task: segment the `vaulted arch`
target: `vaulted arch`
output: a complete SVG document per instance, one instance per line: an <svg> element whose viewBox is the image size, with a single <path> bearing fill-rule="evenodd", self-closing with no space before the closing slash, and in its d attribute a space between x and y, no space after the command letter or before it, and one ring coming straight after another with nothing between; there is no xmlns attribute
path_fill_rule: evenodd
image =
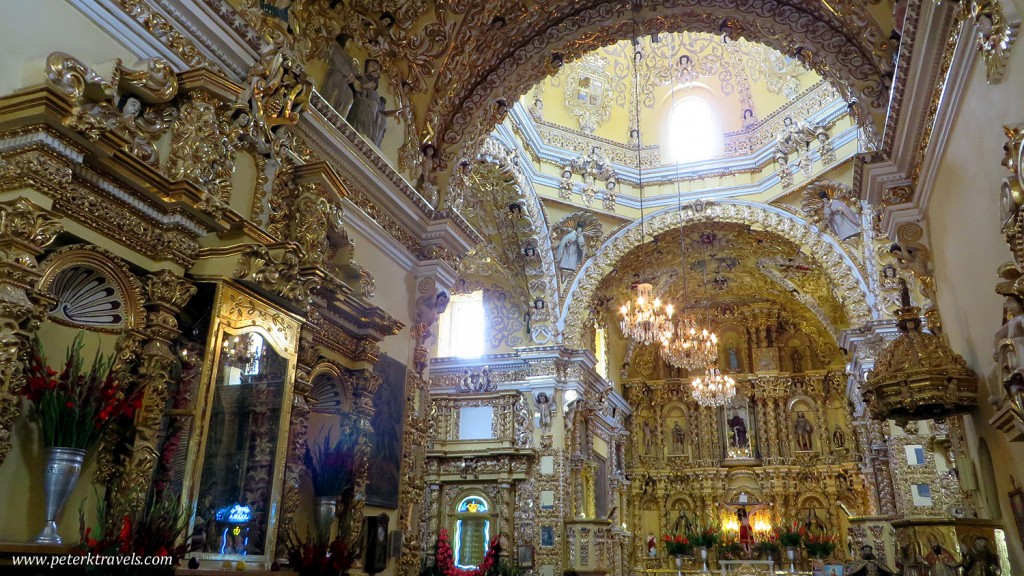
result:
<svg viewBox="0 0 1024 576"><path fill-rule="evenodd" d="M801 218L780 208L739 200L702 204L699 210L691 206L681 213L672 207L643 218L643 229L640 220L631 223L608 238L595 255L584 263L568 291L569 297L562 307L558 325L562 333L562 344L575 348L584 348L584 324L591 301L600 282L629 251L660 233L689 224L713 222L742 223L768 230L806 249L811 258L822 266L850 324L857 327L878 316L874 300L859 269L835 239L824 234Z"/></svg>

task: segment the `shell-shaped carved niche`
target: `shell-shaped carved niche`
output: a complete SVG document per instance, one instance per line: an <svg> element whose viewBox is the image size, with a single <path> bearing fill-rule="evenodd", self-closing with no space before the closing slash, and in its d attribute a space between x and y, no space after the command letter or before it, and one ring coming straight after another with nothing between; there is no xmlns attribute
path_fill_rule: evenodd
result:
<svg viewBox="0 0 1024 576"><path fill-rule="evenodd" d="M53 298L55 302L49 312L50 319L59 323L87 330L117 332L138 327L143 320L141 288L136 277L129 271L126 265L114 256L92 246L70 246L52 253L44 263L45 270L38 289Z"/></svg>

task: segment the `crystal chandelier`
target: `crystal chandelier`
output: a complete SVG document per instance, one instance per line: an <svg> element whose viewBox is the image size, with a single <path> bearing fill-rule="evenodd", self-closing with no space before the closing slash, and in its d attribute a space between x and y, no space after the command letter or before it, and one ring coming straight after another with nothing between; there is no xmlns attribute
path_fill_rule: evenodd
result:
<svg viewBox="0 0 1024 576"><path fill-rule="evenodd" d="M663 306L661 300L653 296L653 287L650 283L644 282L637 285L635 299L620 307L621 320L620 325L624 336L641 345L649 345L672 336L674 329L672 322L673 307L670 303ZM641 248L644 244L645 235L644 220L644 188L642 170L642 141L640 137L640 98L639 85L641 76L639 69L643 56L639 46L638 24L634 15L633 59L634 75L633 79L634 123L638 135L636 141L637 164L639 195Z"/></svg>
<svg viewBox="0 0 1024 576"><path fill-rule="evenodd" d="M694 378L691 383L691 390L692 396L702 407L714 407L723 406L736 395L736 384L733 378L722 374L715 364L708 366L704 376Z"/></svg>
<svg viewBox="0 0 1024 576"><path fill-rule="evenodd" d="M639 344L648 345L671 336L674 328L671 321L674 311L672 304L662 305L661 299L653 297L653 286L648 283L642 283L636 286L637 294L635 300L624 305L620 308L621 320L620 326L624 335Z"/></svg>
<svg viewBox="0 0 1024 576"><path fill-rule="evenodd" d="M662 338L662 357L672 366L690 371L713 364L717 356L717 336L706 328L700 329L695 319L688 317L678 319L673 333L665 333Z"/></svg>

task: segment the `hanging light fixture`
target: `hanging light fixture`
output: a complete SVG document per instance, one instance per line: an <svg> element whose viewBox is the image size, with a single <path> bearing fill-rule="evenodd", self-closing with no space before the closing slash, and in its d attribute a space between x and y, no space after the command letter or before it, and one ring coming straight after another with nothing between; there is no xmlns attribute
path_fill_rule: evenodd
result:
<svg viewBox="0 0 1024 576"><path fill-rule="evenodd" d="M721 373L716 364L707 367L704 377L695 377L691 382L691 395L701 406L710 407L718 407L727 404L736 394L736 384L733 378Z"/></svg>
<svg viewBox="0 0 1024 576"><path fill-rule="evenodd" d="M663 304L661 300L653 295L653 286L645 281L635 285L635 298L620 307L621 320L620 326L624 335L638 344L649 345L671 336L674 330L672 319L674 309L671 303ZM636 145L640 211L641 249L644 245L645 237L644 206L644 192L642 172L642 140L640 136L640 63L643 57L639 47L639 28L634 4L633 9L633 70L634 112L635 128L637 132Z"/></svg>
<svg viewBox="0 0 1024 576"><path fill-rule="evenodd" d="M675 181L680 231L680 269L683 291L681 309L682 313L676 322L673 331L666 331L662 339L662 358L671 365L689 371L699 370L712 364L717 359L717 337L710 329L710 325L704 328L700 327L696 318L685 314L685 309L687 302L687 289L686 272L688 268L685 253L684 215L681 198L679 162L675 162ZM673 109L675 105L675 90L670 87ZM680 75L686 70L680 70Z"/></svg>
<svg viewBox="0 0 1024 576"><path fill-rule="evenodd" d="M694 318L688 317L682 317L677 320L672 332L662 337L662 356L671 366L691 371L710 365L717 356L717 336L707 328L700 328Z"/></svg>

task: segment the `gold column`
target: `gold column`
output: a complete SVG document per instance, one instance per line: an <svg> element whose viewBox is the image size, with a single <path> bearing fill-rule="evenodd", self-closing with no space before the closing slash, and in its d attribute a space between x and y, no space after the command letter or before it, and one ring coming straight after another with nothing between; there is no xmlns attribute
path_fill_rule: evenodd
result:
<svg viewBox="0 0 1024 576"><path fill-rule="evenodd" d="M310 411L308 397L311 388L310 373L320 356L320 348L315 345L312 333L307 329L300 334L298 360L295 373L294 390L289 426L288 448L285 469L285 479L283 487L277 537L277 548L278 552L287 550L289 533L294 530L294 516L300 504L299 491L301 477L305 470L303 459L305 453Z"/></svg>
<svg viewBox="0 0 1024 576"><path fill-rule="evenodd" d="M367 368L354 373L353 388L354 411L356 419L357 443L354 467L355 471L352 516L352 543L358 543L362 535L364 510L368 477L368 470L370 450L370 440L373 434L371 421L374 413L373 397L381 382L381 377ZM363 560L357 559L357 567L361 568Z"/></svg>
<svg viewBox="0 0 1024 576"><path fill-rule="evenodd" d="M148 313L144 335L147 339L143 345L137 369L139 386L142 393L141 408L136 412L134 437L127 440L131 450L108 486L108 500L113 509L112 519L139 511L144 504L159 454L161 421L168 396L168 386L171 381L170 371L177 359L171 345L180 334L176 317L181 307L185 305L196 292L195 286L189 281L168 270L160 270L147 277L145 285Z"/></svg>
<svg viewBox="0 0 1024 576"><path fill-rule="evenodd" d="M11 433L14 421L19 415L19 391L23 384L24 362L31 336L35 331L42 314L41 306L30 295L40 276L36 261L45 246L51 243L63 227L46 211L25 198L20 198L0 204L0 465L11 449Z"/></svg>

